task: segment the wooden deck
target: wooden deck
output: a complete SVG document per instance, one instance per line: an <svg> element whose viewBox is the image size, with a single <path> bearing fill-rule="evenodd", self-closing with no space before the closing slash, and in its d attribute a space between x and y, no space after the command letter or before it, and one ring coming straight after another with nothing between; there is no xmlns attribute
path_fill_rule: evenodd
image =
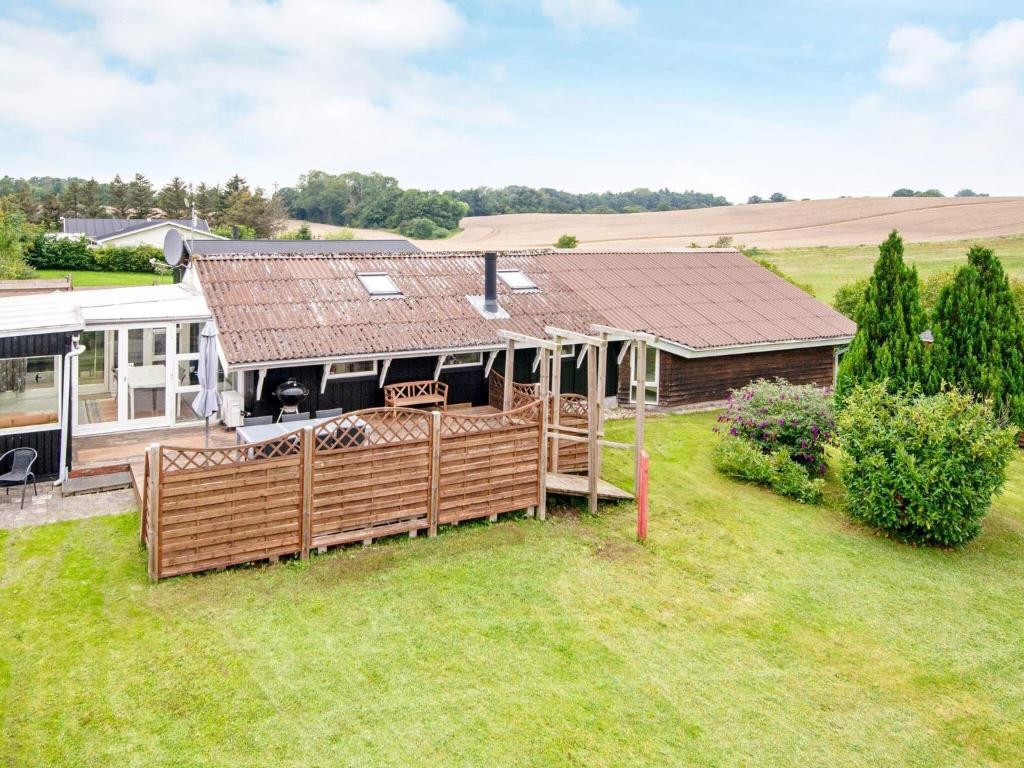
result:
<svg viewBox="0 0 1024 768"><path fill-rule="evenodd" d="M554 473L548 472L546 484L548 494L554 494L586 497L589 493L588 480L586 476L561 473ZM606 500L630 500L634 498L632 493L599 479L598 484L598 498Z"/></svg>

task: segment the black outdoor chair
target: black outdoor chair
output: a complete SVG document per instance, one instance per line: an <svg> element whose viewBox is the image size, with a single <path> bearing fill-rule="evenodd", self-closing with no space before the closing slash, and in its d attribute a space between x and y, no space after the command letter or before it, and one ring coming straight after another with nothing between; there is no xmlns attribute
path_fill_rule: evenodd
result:
<svg viewBox="0 0 1024 768"><path fill-rule="evenodd" d="M325 419L332 418L343 415L345 409L341 408L335 408L331 409L316 410L315 414L317 419Z"/></svg>
<svg viewBox="0 0 1024 768"><path fill-rule="evenodd" d="M31 469L38 455L36 449L25 447L8 450L0 458L0 468L8 456L12 456L12 467L7 473L0 475L0 484L5 485L5 495L9 494L9 487L21 484L23 488L20 508L24 508L25 498L28 481L32 480L34 496L38 494L35 476Z"/></svg>
<svg viewBox="0 0 1024 768"><path fill-rule="evenodd" d="M243 421L243 426L247 426L268 425L273 423L274 418L271 414L267 416L246 416Z"/></svg>

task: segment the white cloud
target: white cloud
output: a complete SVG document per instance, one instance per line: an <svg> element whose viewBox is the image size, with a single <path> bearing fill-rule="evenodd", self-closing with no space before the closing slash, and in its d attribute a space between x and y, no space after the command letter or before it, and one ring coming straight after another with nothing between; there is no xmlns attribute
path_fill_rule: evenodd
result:
<svg viewBox="0 0 1024 768"><path fill-rule="evenodd" d="M110 174L142 170L159 180L177 174L213 181L235 170L257 174L257 181L291 183L297 174L312 166L339 169L376 164L376 157L423 151L416 131L441 116L448 91L476 100L490 116L503 114L501 105L492 105L483 84L422 77L412 57L455 44L466 23L451 3L441 0L187 0L174 3L138 3L131 0L64 0L64 6L90 21L74 31L58 31L41 19L0 20L0 57L6 71L0 81L0 156L8 173ZM471 111L459 117L473 125Z"/></svg>
<svg viewBox="0 0 1024 768"><path fill-rule="evenodd" d="M619 26L631 23L636 19L637 14L635 9L625 6L617 0L541 0L541 10L556 24L567 29L576 30L588 27Z"/></svg>
<svg viewBox="0 0 1024 768"><path fill-rule="evenodd" d="M1024 20L1014 19L1002 21L983 34L974 38L967 49L966 58L973 73L980 77L1002 77L1019 75L1024 69Z"/></svg>
<svg viewBox="0 0 1024 768"><path fill-rule="evenodd" d="M931 28L922 26L904 26L893 31L888 42L889 61L881 72L882 81L902 88L928 90L938 88L947 84L963 54L962 46L948 40Z"/></svg>

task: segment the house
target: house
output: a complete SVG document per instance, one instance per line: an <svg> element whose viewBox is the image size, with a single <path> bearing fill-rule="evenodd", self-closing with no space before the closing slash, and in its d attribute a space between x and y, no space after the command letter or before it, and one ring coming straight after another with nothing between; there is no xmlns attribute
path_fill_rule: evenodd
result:
<svg viewBox="0 0 1024 768"><path fill-rule="evenodd" d="M44 474L60 474L71 437L198 424L190 404L198 391L199 334L211 317L217 325L220 362L219 389L245 413L276 416L282 410L273 390L292 377L310 392L301 410L358 409L384 405L384 385L433 379L447 383L449 403L487 404L497 372L504 371L505 346L497 330L545 338L549 327L590 334L595 324L620 331L610 333L604 396L628 407L638 396L630 374L636 363L628 331L650 334L644 401L661 408L720 401L734 388L760 377L781 376L798 383L832 384L838 353L854 336L854 323L732 249L704 249L651 253L573 252L546 250L485 254L477 252L424 253L404 241L270 241L197 241L187 246L181 283L0 298L0 446L39 445L46 454ZM566 343L561 358L561 392L587 393L587 369L581 351ZM512 363L516 382L538 381L534 350L520 349ZM487 274L497 289L487 296Z"/></svg>
<svg viewBox="0 0 1024 768"><path fill-rule="evenodd" d="M194 226L191 219L136 219L114 218L63 218L62 229L56 236L65 238L84 237L93 245L102 246L122 246L151 245L162 248L168 230L177 230L184 239L207 240L225 240L227 239L212 233L206 220L199 218Z"/></svg>
<svg viewBox="0 0 1024 768"><path fill-rule="evenodd" d="M293 377L311 392L303 409L362 408L383 405L382 385L391 382L437 379L448 384L450 402L487 403L489 373L504 369L503 345L496 335L498 329L544 337L547 326L585 333L595 324L654 335L646 359L645 402L664 408L725 400L729 390L761 377L784 377L795 383L833 384L838 352L851 340L856 326L849 319L732 249L698 249L656 253L623 253L540 251L503 253L496 256L499 313L482 311L485 257L483 253L365 254L197 254L190 271L195 287L202 290L218 328L224 366L237 374L246 412L260 415L279 411L273 392L278 383ZM605 394L628 406L638 395L630 383L635 361L623 338L611 338ZM571 346L563 351L562 391L586 392L585 371ZM516 381L537 381L533 355L521 355L514 361Z"/></svg>

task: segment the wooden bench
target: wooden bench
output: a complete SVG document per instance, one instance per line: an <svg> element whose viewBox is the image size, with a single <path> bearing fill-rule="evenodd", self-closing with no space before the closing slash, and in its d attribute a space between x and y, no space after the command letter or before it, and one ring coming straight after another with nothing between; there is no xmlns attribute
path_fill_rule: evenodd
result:
<svg viewBox="0 0 1024 768"><path fill-rule="evenodd" d="M447 405L447 384L434 380L390 384L384 387L384 398L386 407L407 407L434 406L446 411Z"/></svg>

